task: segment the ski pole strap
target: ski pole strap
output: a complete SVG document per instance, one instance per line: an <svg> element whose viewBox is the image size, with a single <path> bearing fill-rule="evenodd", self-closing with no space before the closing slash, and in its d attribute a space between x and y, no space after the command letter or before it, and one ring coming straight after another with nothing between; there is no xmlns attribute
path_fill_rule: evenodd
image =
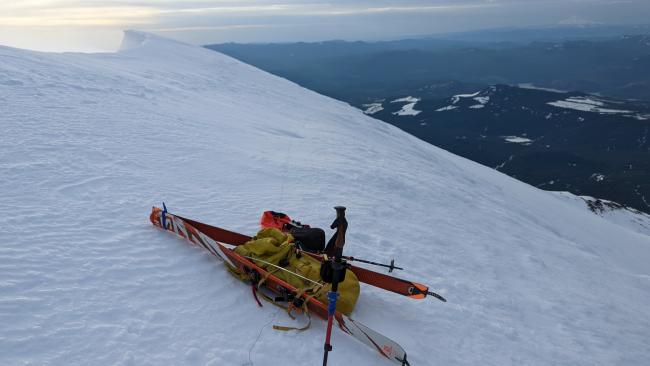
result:
<svg viewBox="0 0 650 366"><path fill-rule="evenodd" d="M251 284L253 285L251 287L253 296L257 303L259 307L263 307L257 295L257 288L255 284Z"/></svg>
<svg viewBox="0 0 650 366"><path fill-rule="evenodd" d="M161 216L161 221L163 230L166 230L166 213L168 212L166 206L164 202L162 203L163 207L163 210Z"/></svg>

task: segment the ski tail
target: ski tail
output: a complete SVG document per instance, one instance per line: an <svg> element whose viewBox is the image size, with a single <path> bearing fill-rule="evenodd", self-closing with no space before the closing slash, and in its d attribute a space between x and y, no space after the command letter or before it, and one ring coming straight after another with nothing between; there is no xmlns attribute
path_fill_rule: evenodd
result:
<svg viewBox="0 0 650 366"><path fill-rule="evenodd" d="M347 333L351 335L362 343L366 344L369 348L374 349L382 356L399 365L406 366L410 366L405 350L396 342L385 336L373 330L359 322L342 314L339 323L340 327Z"/></svg>
<svg viewBox="0 0 650 366"><path fill-rule="evenodd" d="M170 214L156 207L154 207L150 216L150 220L153 225L165 230L173 233L187 240L191 243L206 250L212 255L224 261L234 267L235 265L228 257L224 251L224 248L217 242L197 229L180 217L175 215Z"/></svg>

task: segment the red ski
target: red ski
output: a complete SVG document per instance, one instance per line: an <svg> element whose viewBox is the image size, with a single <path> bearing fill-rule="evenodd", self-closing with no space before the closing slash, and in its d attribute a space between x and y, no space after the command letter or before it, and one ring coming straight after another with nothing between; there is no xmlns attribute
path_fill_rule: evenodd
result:
<svg viewBox="0 0 650 366"><path fill-rule="evenodd" d="M354 272L359 281L376 287L414 299L423 299L430 295L435 297L443 301L447 301L439 295L429 291L429 287L423 284L398 278L360 267L350 265L350 269ZM245 243L252 238L249 236L230 231L186 218L180 216L176 216L197 229L213 240L224 243L237 246ZM318 259L322 261L322 257L314 254L309 254Z"/></svg>

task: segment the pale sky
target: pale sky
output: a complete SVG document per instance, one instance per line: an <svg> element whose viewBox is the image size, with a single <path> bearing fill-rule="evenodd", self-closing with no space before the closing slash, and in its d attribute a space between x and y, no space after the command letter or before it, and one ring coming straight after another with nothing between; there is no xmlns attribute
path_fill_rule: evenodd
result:
<svg viewBox="0 0 650 366"><path fill-rule="evenodd" d="M650 22L650 0L404 0L400 1L378 0L337 0L333 1L299 0L272 1L268 0L84 0L0 0L0 45L48 51L112 51L118 48L124 28L148 31L194 44L229 42L265 42L316 41L333 39L362 40L393 39L410 36L499 27L556 24L566 19L576 19L607 24L637 24Z"/></svg>

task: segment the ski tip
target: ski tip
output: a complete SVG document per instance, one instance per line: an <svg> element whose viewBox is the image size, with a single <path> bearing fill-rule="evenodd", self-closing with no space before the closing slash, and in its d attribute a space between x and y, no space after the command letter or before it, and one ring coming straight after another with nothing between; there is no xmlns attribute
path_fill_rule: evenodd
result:
<svg viewBox="0 0 650 366"><path fill-rule="evenodd" d="M443 302L447 302L447 300L442 296L434 292L428 291L427 294L428 295L432 296L438 299Z"/></svg>

